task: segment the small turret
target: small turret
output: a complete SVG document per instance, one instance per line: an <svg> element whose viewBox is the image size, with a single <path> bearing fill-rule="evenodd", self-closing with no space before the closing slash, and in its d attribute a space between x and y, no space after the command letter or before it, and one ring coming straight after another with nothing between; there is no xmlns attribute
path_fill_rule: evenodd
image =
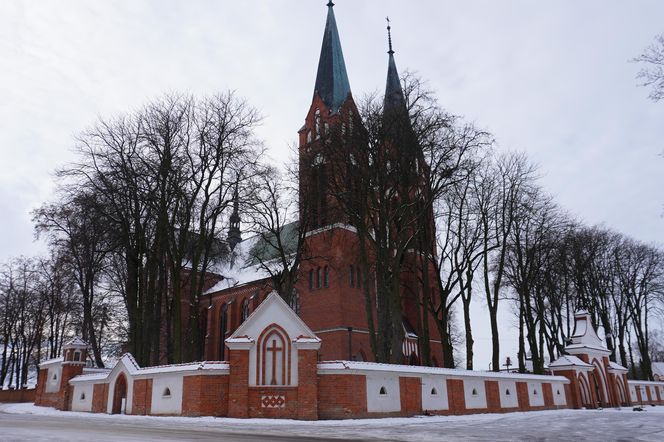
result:
<svg viewBox="0 0 664 442"><path fill-rule="evenodd" d="M231 253L234 250L238 243L242 242L240 226L241 220L239 213L239 203L238 186L236 182L233 198L233 211L230 217L230 226L228 232L227 241L229 245Z"/></svg>
<svg viewBox="0 0 664 442"><path fill-rule="evenodd" d="M74 338L62 345L63 350L64 358L63 364L74 365L85 365L87 360L87 352L88 344L78 337L74 337Z"/></svg>

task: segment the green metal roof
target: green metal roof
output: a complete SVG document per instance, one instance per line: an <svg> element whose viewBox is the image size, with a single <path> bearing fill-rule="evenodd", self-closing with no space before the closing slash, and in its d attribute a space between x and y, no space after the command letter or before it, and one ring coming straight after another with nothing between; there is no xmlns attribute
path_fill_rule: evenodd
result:
<svg viewBox="0 0 664 442"><path fill-rule="evenodd" d="M333 8L334 4L329 1L327 19L318 67L314 93L318 93L321 98L330 109L331 113L336 113L348 97L351 91L338 32Z"/></svg>

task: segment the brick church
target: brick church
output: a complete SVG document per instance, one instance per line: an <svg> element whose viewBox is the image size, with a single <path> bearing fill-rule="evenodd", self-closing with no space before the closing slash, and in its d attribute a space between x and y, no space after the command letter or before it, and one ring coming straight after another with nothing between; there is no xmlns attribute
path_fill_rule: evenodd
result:
<svg viewBox="0 0 664 442"><path fill-rule="evenodd" d="M363 361L374 361L369 341L369 333L363 284L369 284L374 310L376 316L375 284L371 272L363 279L359 261L358 240L355 228L351 225L328 188L336 178L328 176L337 168L331 163L335 157L353 155L344 151L344 136L352 136L352 130L361 130L361 121L351 90L334 13L333 2L329 3L312 102L306 115L304 125L299 130L300 200L301 214L308 219L284 227L281 234L285 242L293 241L294 231L305 226L307 231L304 247L308 255L316 258L303 260L298 270L299 276L291 306L322 341L320 357L327 360L340 359ZM226 360L227 350L224 342L246 319L273 289L272 278L255 260L255 250L270 254L268 248L258 237L243 238L240 230L241 218L236 201L227 240L232 257L212 270L208 290L203 294L200 307L205 329L204 360ZM404 342L402 347L404 363L419 365L421 358L421 332L423 321L428 320L429 342L432 366L442 365L442 344L432 317L418 296L420 279L414 270L401 273ZM384 107L385 113L403 110L407 119L405 100L396 66L390 37L389 55ZM391 150L399 156L405 150L393 145ZM307 207L305 216L302 207Z"/></svg>
<svg viewBox="0 0 664 442"><path fill-rule="evenodd" d="M76 338L63 345L63 357L41 362L34 404L82 412L148 415L223 416L238 418L340 419L435 414L462 414L658 404L664 404L664 382L627 381L627 369L609 360L610 352L598 335L587 311L576 312L574 333L564 355L549 365L549 375L473 371L419 365L422 352L418 317L419 299L408 296L408 285L417 283L418 277L403 273L403 364L387 364L372 362L362 288L368 278L358 279L357 232L343 217L328 193L318 193L327 151L332 148L329 134L359 127L358 112L350 90L333 9L330 1L313 100L300 133L301 187L313 187L316 192L301 192L302 198L316 197L306 241L319 258L304 261L296 289L298 294L289 306L273 288L272 282L251 259L251 249L263 247L257 238L241 239L239 210L234 212L228 237L231 259L217 269L201 304L206 316L205 361L141 368L131 354L124 354L111 370L86 367L88 344ZM405 104L390 44L385 110L391 111ZM434 363L442 361L440 341L433 334L430 345ZM282 234L288 237L298 227L290 225Z"/></svg>

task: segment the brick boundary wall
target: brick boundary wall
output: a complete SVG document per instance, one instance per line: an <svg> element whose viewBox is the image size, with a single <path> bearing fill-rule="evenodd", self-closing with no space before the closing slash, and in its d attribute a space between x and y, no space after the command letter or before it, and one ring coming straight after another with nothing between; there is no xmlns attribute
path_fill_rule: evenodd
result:
<svg viewBox="0 0 664 442"><path fill-rule="evenodd" d="M132 410L132 414L141 415L148 415L151 413L152 389L153 379L136 379L133 383Z"/></svg>
<svg viewBox="0 0 664 442"><path fill-rule="evenodd" d="M183 381L182 416L228 416L229 392L229 375L185 375Z"/></svg>
<svg viewBox="0 0 664 442"><path fill-rule="evenodd" d="M329 375L318 375L318 415L319 419L343 419L367 417L366 378L364 375L353 375L331 374Z"/></svg>
<svg viewBox="0 0 664 442"><path fill-rule="evenodd" d="M626 396L631 397L631 389L636 387L636 401L633 401L632 405L636 406L641 405L664 405L664 395L660 392L664 392L664 382L629 380L627 384L627 389ZM645 388L645 394L642 394L642 388Z"/></svg>
<svg viewBox="0 0 664 442"><path fill-rule="evenodd" d="M7 403L16 403L31 402L35 402L36 398L36 388L32 388L28 389L6 390L0 390L0 402Z"/></svg>

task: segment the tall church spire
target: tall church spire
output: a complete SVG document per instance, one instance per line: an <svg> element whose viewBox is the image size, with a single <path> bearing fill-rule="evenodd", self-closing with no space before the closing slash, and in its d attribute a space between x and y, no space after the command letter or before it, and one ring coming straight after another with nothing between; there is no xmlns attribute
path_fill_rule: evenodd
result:
<svg viewBox="0 0 664 442"><path fill-rule="evenodd" d="M328 8L327 18L319 61L314 93L318 93L321 98L328 107L332 113L336 113L347 98L351 91L344 60L342 49L338 32L333 8L334 3L330 0L327 4Z"/></svg>
<svg viewBox="0 0 664 442"><path fill-rule="evenodd" d="M386 86L384 101L384 113L400 112L404 112L406 104L394 57L394 53L392 43L390 19L386 17L387 23L388 39L389 49L387 53L389 54L388 67Z"/></svg>

